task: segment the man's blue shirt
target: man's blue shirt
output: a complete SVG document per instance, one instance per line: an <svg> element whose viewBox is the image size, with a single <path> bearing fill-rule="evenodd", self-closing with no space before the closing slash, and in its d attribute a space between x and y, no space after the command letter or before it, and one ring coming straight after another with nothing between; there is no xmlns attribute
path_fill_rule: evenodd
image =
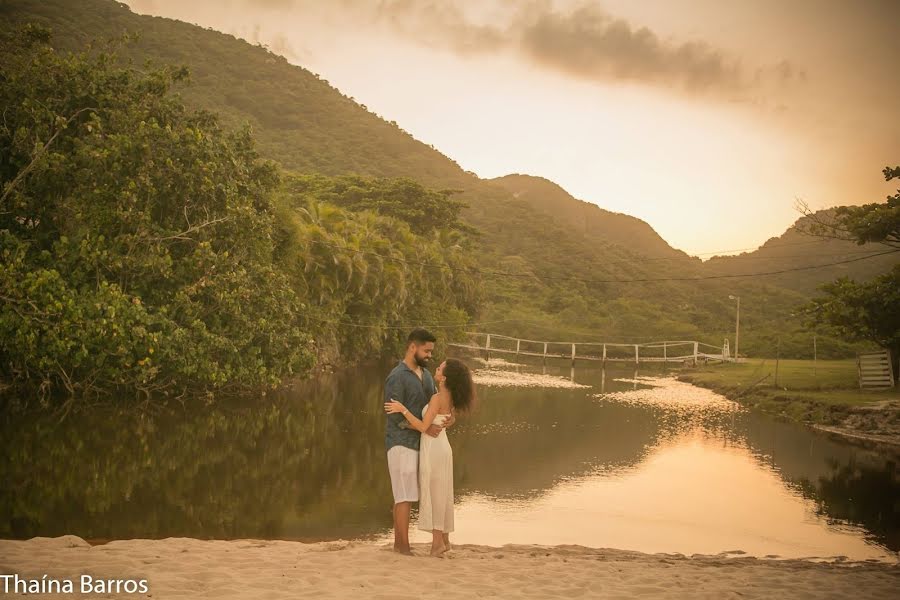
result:
<svg viewBox="0 0 900 600"><path fill-rule="evenodd" d="M418 418L422 418L422 411L436 391L434 380L428 369L422 368L422 379L401 360L388 376L385 383L384 394L384 402L388 403L392 399L399 401L414 415ZM408 425L406 418L403 414L395 413L386 415L385 444L387 450L396 445L400 445L419 451L421 433Z"/></svg>

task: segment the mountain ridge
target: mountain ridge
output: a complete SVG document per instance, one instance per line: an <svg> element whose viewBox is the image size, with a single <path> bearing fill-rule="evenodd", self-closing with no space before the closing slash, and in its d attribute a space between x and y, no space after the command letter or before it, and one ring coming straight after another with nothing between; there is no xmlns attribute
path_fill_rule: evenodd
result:
<svg viewBox="0 0 900 600"><path fill-rule="evenodd" d="M394 123L382 120L314 74L261 47L227 34L170 19L140 15L111 0L83 0L74 12L65 0L8 0L0 6L0 23L9 26L31 22L51 27L55 47L76 51L91 39L107 39L126 31L140 31L139 39L121 47L120 53L138 64L148 59L157 64L186 64L192 73L192 83L178 91L189 105L217 112L226 125L250 124L260 153L292 172L332 175L357 174L369 177L407 177L434 188L460 190L459 198L469 205L462 216L482 233L478 249L480 263L491 276L485 280L490 301L477 320L500 322L497 333L531 337L548 328L594 330L593 336L688 336L721 343L721 335L733 329L733 308L727 297L734 292L758 299L758 313L742 314L742 349L767 348L783 326L777 325L805 296L790 288L776 287L766 279L700 281L709 272L699 260L673 248L644 221L575 199L557 184L535 176L514 175L492 180L478 178L429 145L417 140ZM616 228L639 233L624 237Z"/></svg>
<svg viewBox="0 0 900 600"><path fill-rule="evenodd" d="M636 246L640 248L640 253L649 256L665 256L689 258L688 254L671 246L649 223L631 215L608 210L596 203L578 199L573 196L560 185L546 178L533 175L516 173L488 180L501 186L512 193L515 198L523 199L536 209L556 216L575 231L586 237L598 237L631 249Z"/></svg>

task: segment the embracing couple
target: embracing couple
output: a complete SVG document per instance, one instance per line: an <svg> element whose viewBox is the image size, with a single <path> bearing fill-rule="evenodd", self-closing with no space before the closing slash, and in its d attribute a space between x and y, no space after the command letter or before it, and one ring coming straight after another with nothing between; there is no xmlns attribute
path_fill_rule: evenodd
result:
<svg viewBox="0 0 900 600"><path fill-rule="evenodd" d="M471 371L462 361L447 358L436 370L433 377L426 367L431 360L436 338L425 329L416 329L409 334L404 357L387 377L384 396L386 419L385 443L393 496L394 551L410 555L409 528L411 504L419 501L419 528L432 533L431 555L440 556L450 548L449 535L454 529L453 500L453 466L452 451L445 429L454 424L457 415L468 412L473 406L475 393Z"/></svg>

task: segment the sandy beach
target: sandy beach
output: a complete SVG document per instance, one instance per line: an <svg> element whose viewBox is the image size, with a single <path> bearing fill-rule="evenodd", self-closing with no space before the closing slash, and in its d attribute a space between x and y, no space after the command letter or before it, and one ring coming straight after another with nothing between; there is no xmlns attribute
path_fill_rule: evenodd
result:
<svg viewBox="0 0 900 600"><path fill-rule="evenodd" d="M896 564L868 562L760 559L730 555L688 557L675 554L651 554L574 546L457 546L443 559L428 558L425 546L417 546L413 557L397 555L387 545L371 542L332 542L312 543L261 540L205 541L187 538L121 540L93 547L76 535L23 541L0 540L0 572L19 574L19 578L73 580L74 592L63 597L150 598L367 598L396 600L433 597L452 598L699 598L895 598L900 585L900 567ZM80 577L86 574L98 579L147 579L147 593L81 593ZM29 598L57 597L61 594L28 594Z"/></svg>

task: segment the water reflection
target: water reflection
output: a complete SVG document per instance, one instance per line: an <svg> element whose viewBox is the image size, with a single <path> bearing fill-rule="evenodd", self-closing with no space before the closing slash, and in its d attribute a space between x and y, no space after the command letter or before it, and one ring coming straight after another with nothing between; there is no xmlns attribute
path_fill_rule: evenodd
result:
<svg viewBox="0 0 900 600"><path fill-rule="evenodd" d="M550 376L590 388L482 387L479 413L451 430L456 470L458 540L496 545L513 542L547 544L564 543L690 553L739 549L756 554L885 557L883 546L898 550L898 485L894 462L801 428L740 411L674 410L664 402L629 401L624 394L644 393L650 399L658 388L629 368L605 371L568 367L508 365L503 368L529 376ZM380 537L389 531L391 496L383 448L381 389L386 367L318 378L266 400L148 415L112 410L75 415L60 424L48 416L4 417L0 537L54 536L69 533L96 540L143 537L322 539ZM689 388L670 395L672 401L691 402Z"/></svg>
<svg viewBox="0 0 900 600"><path fill-rule="evenodd" d="M483 495L466 498L459 506L457 541L464 543L486 543L499 538L509 543L582 544L589 538L596 545L652 552L715 553L737 549L756 556L827 557L844 555L859 559L888 558L887 553L866 542L860 532L827 527L812 516L808 503L785 488L775 471L760 468L746 452L734 447L725 447L694 431L655 450L635 469L566 480L531 502L498 503Z"/></svg>

